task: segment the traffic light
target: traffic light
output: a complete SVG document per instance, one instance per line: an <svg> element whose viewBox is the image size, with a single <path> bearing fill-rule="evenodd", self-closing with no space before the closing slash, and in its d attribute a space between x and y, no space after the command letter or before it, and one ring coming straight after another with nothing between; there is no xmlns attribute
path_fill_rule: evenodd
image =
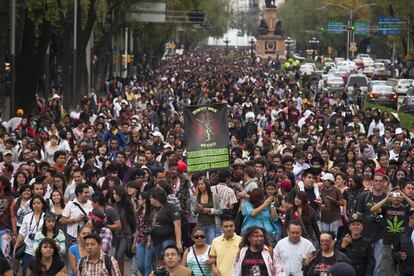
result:
<svg viewBox="0 0 414 276"><path fill-rule="evenodd" d="M320 32L324 33L323 32L325 31L324 27L320 27Z"/></svg>
<svg viewBox="0 0 414 276"><path fill-rule="evenodd" d="M191 11L188 13L188 17L190 22L193 23L199 24L204 22L204 19L205 15L204 11L198 10L194 10L196 11Z"/></svg>

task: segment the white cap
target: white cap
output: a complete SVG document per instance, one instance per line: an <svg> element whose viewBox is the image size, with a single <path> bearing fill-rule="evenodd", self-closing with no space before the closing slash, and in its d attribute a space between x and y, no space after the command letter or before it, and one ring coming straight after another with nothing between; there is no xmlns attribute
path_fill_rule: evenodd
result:
<svg viewBox="0 0 414 276"><path fill-rule="evenodd" d="M323 181L326 180L332 181L330 182L335 182L335 178L334 178L333 174L329 173L327 173L321 177L322 182Z"/></svg>
<svg viewBox="0 0 414 276"><path fill-rule="evenodd" d="M396 128L395 131L395 135L398 135L403 133L403 130L400 128Z"/></svg>

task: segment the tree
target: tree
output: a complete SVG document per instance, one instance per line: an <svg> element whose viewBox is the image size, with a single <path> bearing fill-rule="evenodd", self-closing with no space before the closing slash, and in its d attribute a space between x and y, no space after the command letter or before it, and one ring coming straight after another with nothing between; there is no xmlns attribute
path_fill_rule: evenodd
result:
<svg viewBox="0 0 414 276"><path fill-rule="evenodd" d="M6 95L6 73L4 63L5 65L8 46L8 34L7 32L10 20L10 7L9 5L10 1L0 1L0 26L5 26L0 34L0 98L5 99ZM4 100L3 103L4 105Z"/></svg>

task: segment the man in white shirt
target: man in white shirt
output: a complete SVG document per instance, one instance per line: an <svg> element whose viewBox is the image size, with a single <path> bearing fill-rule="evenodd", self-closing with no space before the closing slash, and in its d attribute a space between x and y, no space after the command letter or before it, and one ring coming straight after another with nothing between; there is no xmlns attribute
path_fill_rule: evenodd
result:
<svg viewBox="0 0 414 276"><path fill-rule="evenodd" d="M287 232L289 236L280 240L277 244L274 251L274 255L277 255L281 260L286 271L286 275L299 276L303 276L302 265L308 265L312 261L314 253L316 250L312 243L308 240L302 237L301 238L302 229L299 223L295 221L289 223Z"/></svg>
<svg viewBox="0 0 414 276"><path fill-rule="evenodd" d="M90 195L89 187L86 183L82 183L75 187L75 191L76 197L73 201L69 201L65 207L62 214L62 224L67 224L67 245L69 246L75 242L78 234L78 229L84 225L87 221L89 212L93 210L92 203L89 199Z"/></svg>
<svg viewBox="0 0 414 276"><path fill-rule="evenodd" d="M64 198L69 201L70 201L74 200L77 196L76 195L76 187L80 185L80 184L84 182L83 175L82 177L82 172L80 168L74 168L72 174L72 182L66 189L64 194ZM94 191L92 187L88 186L89 188L90 194L93 194Z"/></svg>

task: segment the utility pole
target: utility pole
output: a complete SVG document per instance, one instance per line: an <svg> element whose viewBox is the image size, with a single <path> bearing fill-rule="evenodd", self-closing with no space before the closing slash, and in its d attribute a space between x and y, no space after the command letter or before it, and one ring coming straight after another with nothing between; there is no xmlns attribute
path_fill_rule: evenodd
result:
<svg viewBox="0 0 414 276"><path fill-rule="evenodd" d="M73 104L74 103L75 95L77 92L77 32L78 8L78 0L74 0L74 34L73 53L73 72L72 70L73 76L73 91L71 97L69 106Z"/></svg>
<svg viewBox="0 0 414 276"><path fill-rule="evenodd" d="M128 78L128 40L129 36L128 32L128 28L125 28L125 32L124 51L125 58L124 63L125 76L124 74L125 79L127 76Z"/></svg>
<svg viewBox="0 0 414 276"><path fill-rule="evenodd" d="M11 0L11 33L10 42L11 64L11 84L10 105L10 117L13 117L15 113L16 106L15 105L15 91L16 69L15 49L16 27L16 0ZM4 64L0 64L1 67Z"/></svg>

